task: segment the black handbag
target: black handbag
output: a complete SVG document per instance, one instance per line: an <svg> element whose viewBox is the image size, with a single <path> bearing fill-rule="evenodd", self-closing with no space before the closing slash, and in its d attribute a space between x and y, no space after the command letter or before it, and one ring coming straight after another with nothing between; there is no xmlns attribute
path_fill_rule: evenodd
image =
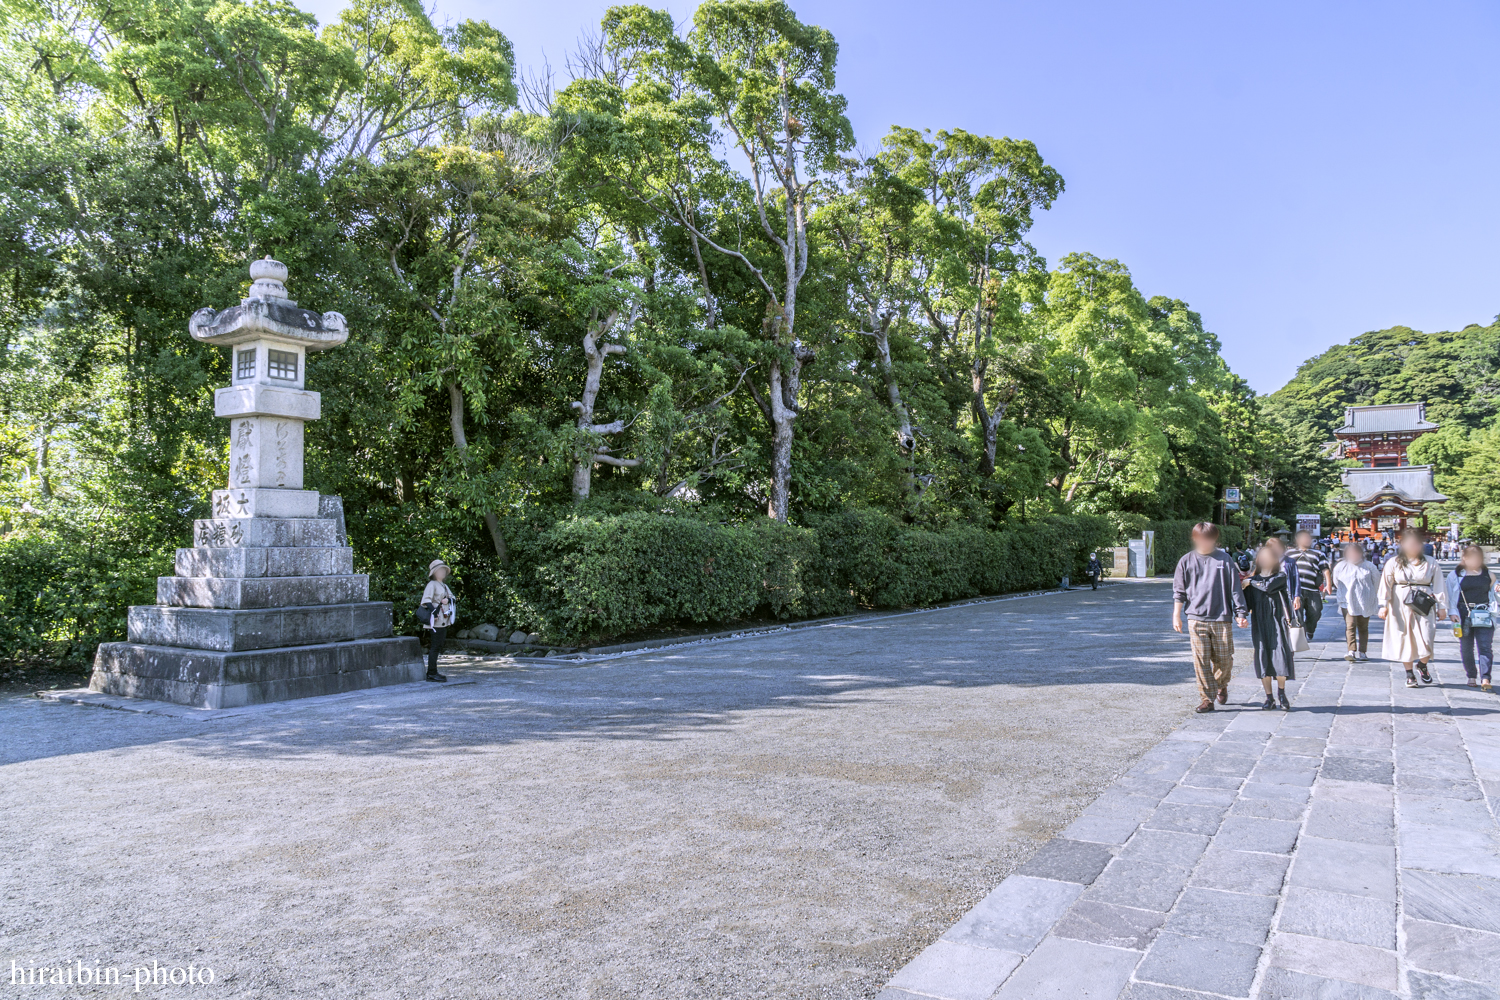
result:
<svg viewBox="0 0 1500 1000"><path fill-rule="evenodd" d="M1431 612L1436 604L1436 597L1428 592L1413 589L1409 589L1402 602L1412 608L1416 614L1425 616Z"/></svg>
<svg viewBox="0 0 1500 1000"><path fill-rule="evenodd" d="M430 625L435 610L432 604L422 603L417 608L415 614L418 623L424 626Z"/></svg>

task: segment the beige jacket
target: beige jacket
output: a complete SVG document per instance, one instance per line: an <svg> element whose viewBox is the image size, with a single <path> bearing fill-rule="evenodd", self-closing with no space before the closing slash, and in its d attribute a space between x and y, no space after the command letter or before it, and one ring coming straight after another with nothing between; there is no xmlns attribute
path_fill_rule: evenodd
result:
<svg viewBox="0 0 1500 1000"><path fill-rule="evenodd" d="M430 580L423 592L421 603L433 605L434 612L430 623L425 627L431 629L447 627L456 620L456 598L448 586L435 580Z"/></svg>

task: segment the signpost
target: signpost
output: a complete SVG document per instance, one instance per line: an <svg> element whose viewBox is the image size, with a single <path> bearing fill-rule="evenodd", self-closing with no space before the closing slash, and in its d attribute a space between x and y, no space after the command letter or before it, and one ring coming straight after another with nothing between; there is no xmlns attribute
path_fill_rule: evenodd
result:
<svg viewBox="0 0 1500 1000"><path fill-rule="evenodd" d="M1296 518L1296 528L1298 532L1306 530L1310 532L1315 537L1321 536L1321 516L1316 514L1298 514Z"/></svg>

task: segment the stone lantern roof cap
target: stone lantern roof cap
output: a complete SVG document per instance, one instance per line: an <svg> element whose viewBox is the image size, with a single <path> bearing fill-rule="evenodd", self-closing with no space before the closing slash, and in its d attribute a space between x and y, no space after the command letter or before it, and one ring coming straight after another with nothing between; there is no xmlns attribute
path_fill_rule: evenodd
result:
<svg viewBox="0 0 1500 1000"><path fill-rule="evenodd" d="M338 312L319 313L298 307L297 303L287 297L285 282L289 270L284 263L267 257L250 263L249 272L252 280L248 295L240 304L221 311L206 307L194 313L189 322L190 334L198 341L219 346L231 346L259 339L276 340L297 345L309 351L323 350L342 345L349 338L345 318Z"/></svg>

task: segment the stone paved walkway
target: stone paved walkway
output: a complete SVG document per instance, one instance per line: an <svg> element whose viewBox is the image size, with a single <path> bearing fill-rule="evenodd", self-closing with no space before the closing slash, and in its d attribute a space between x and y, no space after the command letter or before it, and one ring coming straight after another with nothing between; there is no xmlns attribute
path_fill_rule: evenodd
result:
<svg viewBox="0 0 1500 1000"><path fill-rule="evenodd" d="M1209 997L1314 1000L1500 1000L1500 699L1466 687L1455 641L1443 630L1434 686L1407 690L1399 665L1343 661L1342 643L1317 643L1297 660L1301 679L1289 684L1294 711L1262 711L1254 672L1238 666L1229 710L1193 718L1150 751L1064 830L893 978L878 1000L1003 1000L1119 998L1126 1000L1205 1000Z"/></svg>

